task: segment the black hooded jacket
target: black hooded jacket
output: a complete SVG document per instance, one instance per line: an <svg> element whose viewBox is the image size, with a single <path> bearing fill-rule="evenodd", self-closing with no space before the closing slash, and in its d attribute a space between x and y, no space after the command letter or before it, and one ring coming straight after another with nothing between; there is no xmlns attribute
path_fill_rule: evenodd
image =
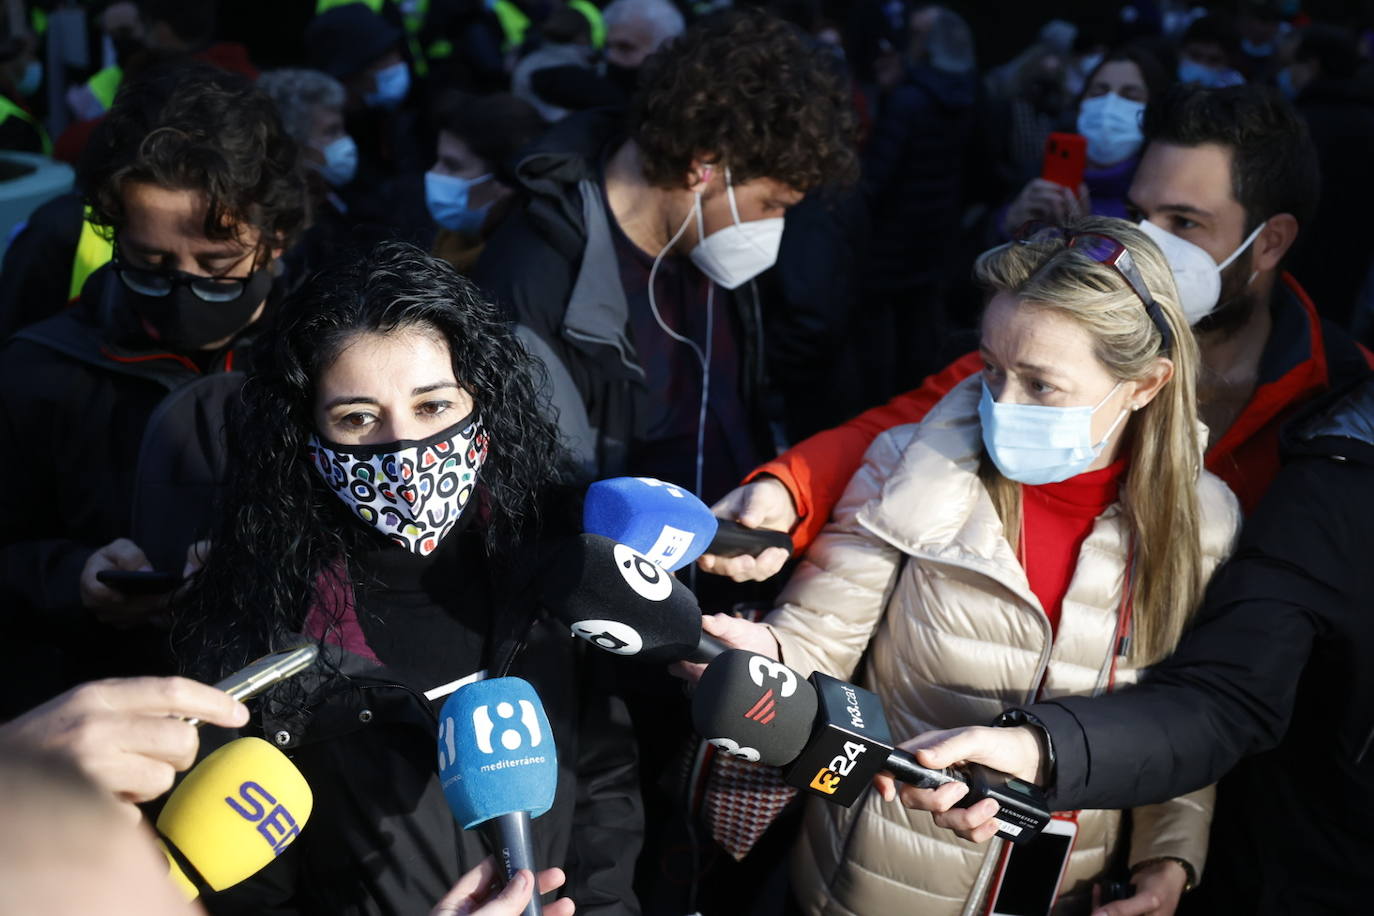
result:
<svg viewBox="0 0 1374 916"><path fill-rule="evenodd" d="M1195 900L1185 899L1200 912L1263 914L1368 913L1368 875L1374 847L1368 825L1374 818L1374 564L1374 382L1368 380L1310 411L1287 428L1287 463L1246 525L1236 553L1214 578L1203 610L1171 658L1152 668L1140 685L1101 698L1069 698L1028 708L1047 727L1057 758L1051 803L1058 809L1127 807L1164 801L1226 777L1221 783L1208 868Z"/></svg>
<svg viewBox="0 0 1374 916"><path fill-rule="evenodd" d="M552 376L552 398L566 444L600 477L626 474L630 445L644 435L649 394L629 324L629 311L620 275L599 173L602 159L623 136L623 114L612 110L598 110L569 116L521 156L515 172L527 199L524 207L516 209L488 242L472 278L523 327ZM764 380L761 307L753 284L748 283L727 294L743 337L740 341L742 400L753 416L752 432L762 455L770 452L762 402Z"/></svg>
<svg viewBox="0 0 1374 916"><path fill-rule="evenodd" d="M256 722L246 730L279 746L305 776L313 794L313 810L300 838L269 866L239 886L204 899L211 914L373 916L426 913L461 876L497 848L484 828L461 829L448 805L437 772L439 712L446 698L426 699L424 687L374 658L356 613L346 612L332 629L327 661L301 676L304 704L257 703ZM465 590L464 601L487 601L490 624L481 669L487 678L518 676L534 685L549 720L557 759L557 786L553 808L531 821L535 861L540 868L558 866L569 874L562 891L588 916L637 916L639 908L631 883L643 833L636 745L626 709L609 685L615 660L587 646L545 614L538 598L540 577L529 575L551 543L523 551L517 561L498 565L488 561L476 535L463 534L464 568L487 571L491 588Z"/></svg>

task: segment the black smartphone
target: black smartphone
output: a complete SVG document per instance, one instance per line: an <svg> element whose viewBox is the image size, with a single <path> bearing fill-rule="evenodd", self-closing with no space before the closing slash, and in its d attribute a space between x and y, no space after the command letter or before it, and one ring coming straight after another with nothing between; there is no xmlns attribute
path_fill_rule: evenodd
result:
<svg viewBox="0 0 1374 916"><path fill-rule="evenodd" d="M139 596L163 594L174 590L184 581L180 575L168 572L147 570L139 571L108 569L97 572L96 577L102 583L126 595Z"/></svg>

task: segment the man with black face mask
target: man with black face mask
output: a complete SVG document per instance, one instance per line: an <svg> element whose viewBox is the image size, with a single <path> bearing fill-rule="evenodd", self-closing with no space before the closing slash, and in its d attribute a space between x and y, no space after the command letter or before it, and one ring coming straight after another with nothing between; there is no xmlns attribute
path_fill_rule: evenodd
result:
<svg viewBox="0 0 1374 916"><path fill-rule="evenodd" d="M111 237L114 258L87 280L73 308L21 331L0 351L0 440L0 478L11 482L0 494L0 643L25 673L26 696L8 695L5 702L21 709L77 681L106 675L159 673L166 636L154 627L207 519L219 474L224 405L238 391L254 325L287 287L279 257L304 227L308 208L295 145L282 129L271 102L242 78L197 63L144 75L126 85L93 139L80 176L92 221Z"/></svg>

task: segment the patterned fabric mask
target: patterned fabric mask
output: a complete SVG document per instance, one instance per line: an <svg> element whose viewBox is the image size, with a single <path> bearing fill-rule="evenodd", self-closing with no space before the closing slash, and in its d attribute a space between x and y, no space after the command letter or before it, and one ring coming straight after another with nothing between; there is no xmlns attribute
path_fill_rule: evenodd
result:
<svg viewBox="0 0 1374 916"><path fill-rule="evenodd" d="M428 556L454 528L469 503L488 450L488 436L475 410L468 417L424 440L403 440L370 445L342 445L312 436L307 446L308 458L330 489L364 522L418 556Z"/></svg>

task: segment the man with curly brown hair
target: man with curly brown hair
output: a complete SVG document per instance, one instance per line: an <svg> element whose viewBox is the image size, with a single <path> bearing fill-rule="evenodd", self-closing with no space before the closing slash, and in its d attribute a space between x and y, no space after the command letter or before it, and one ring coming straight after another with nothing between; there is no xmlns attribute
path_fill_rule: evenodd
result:
<svg viewBox="0 0 1374 916"><path fill-rule="evenodd" d="M552 398L566 436L595 476L638 474L691 485L708 500L727 491L756 455L770 454L759 296L751 281L775 262L787 209L820 184L851 181L856 170L852 115L844 82L830 58L791 26L760 11L729 13L702 21L647 60L628 116L602 111L569 117L521 157L515 172L528 200L487 244L475 277L522 324L528 343L550 370Z"/></svg>
<svg viewBox="0 0 1374 916"><path fill-rule="evenodd" d="M243 77L201 64L175 62L126 82L88 146L81 173L88 217L114 257L87 278L77 302L59 314L24 328L0 349L0 441L23 445L0 453L0 539L0 657L16 686L0 704L0 717L53 695L76 681L111 675L170 672L165 629L156 626L210 509L219 468L224 404L241 386L251 335L262 315L286 293L291 277L281 260L307 223L308 203L295 143L284 131L271 101Z"/></svg>

